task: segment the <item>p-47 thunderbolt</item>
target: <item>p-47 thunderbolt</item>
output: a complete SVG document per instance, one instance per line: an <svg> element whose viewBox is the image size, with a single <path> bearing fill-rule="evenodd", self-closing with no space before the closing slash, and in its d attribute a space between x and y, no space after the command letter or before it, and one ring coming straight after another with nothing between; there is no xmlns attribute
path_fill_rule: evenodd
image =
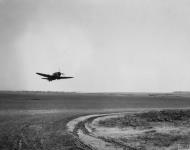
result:
<svg viewBox="0 0 190 150"><path fill-rule="evenodd" d="M75 77L64 76L64 74L60 72L56 72L52 74L52 75L40 73L35 73L41 76L46 77L41 79L45 79L49 81L63 79L68 79L73 78Z"/></svg>

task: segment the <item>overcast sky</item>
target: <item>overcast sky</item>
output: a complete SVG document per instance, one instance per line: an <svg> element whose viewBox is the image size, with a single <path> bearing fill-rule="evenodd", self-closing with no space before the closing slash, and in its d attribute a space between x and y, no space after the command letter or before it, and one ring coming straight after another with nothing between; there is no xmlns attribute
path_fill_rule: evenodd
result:
<svg viewBox="0 0 190 150"><path fill-rule="evenodd" d="M33 90L99 92L137 92L141 91L152 92L164 92L180 90L190 91L190 0L55 0L0 0L0 67L1 71L0 76L0 90ZM50 83L34 73L36 72L51 73L58 71L59 69L67 75L76 77L74 79L54 81Z"/></svg>

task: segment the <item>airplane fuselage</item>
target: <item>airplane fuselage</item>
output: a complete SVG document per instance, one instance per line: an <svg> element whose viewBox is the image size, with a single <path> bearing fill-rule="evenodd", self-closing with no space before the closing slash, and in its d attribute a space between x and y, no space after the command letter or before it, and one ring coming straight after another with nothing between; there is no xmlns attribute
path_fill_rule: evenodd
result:
<svg viewBox="0 0 190 150"><path fill-rule="evenodd" d="M64 74L60 72L56 72L51 75L40 73L36 73L36 74L46 77L41 79L45 79L49 81L62 79L66 79L73 78L73 77L62 76L60 76Z"/></svg>

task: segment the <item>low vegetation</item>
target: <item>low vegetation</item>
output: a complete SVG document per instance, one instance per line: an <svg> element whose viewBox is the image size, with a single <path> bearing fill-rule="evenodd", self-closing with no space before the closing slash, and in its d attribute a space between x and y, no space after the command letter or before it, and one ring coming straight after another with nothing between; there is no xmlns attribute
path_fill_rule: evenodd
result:
<svg viewBox="0 0 190 150"><path fill-rule="evenodd" d="M178 124L182 125L184 124L188 125L187 121L188 122L190 122L190 110L165 110L161 111L153 111L141 113L131 114L133 115L128 114L122 117L115 118L111 118L104 120L99 121L99 125L101 126L110 127L117 127L115 126L122 127L134 127L132 128L142 127L151 128L152 124L151 123L159 122L162 123L173 123L173 125L178 125Z"/></svg>
<svg viewBox="0 0 190 150"><path fill-rule="evenodd" d="M54 114L32 115L22 115L22 117L18 115L12 116L4 116L4 118L8 121L4 121L0 123L0 149L3 150L62 150L72 150L82 149L79 147L81 147L77 142L76 137L66 131L66 123L71 119L77 116L73 114L65 114L61 113L59 114Z"/></svg>
<svg viewBox="0 0 190 150"><path fill-rule="evenodd" d="M37 92L12 92L7 91L3 92L0 92L0 150L68 150L87 149L74 134L68 133L65 126L68 121L82 114L107 111L113 111L113 112L130 109L143 108L166 108L171 107L175 108L180 107L189 107L190 105L189 97L170 95L157 95L117 93L112 94L110 93L87 94L83 93ZM162 113L155 112L131 115L127 115L122 118L117 118L100 122L100 125L111 127L119 126L120 127L129 127L138 128L142 127L147 128L151 128L150 122L154 123L161 122L173 122L177 125L184 124L186 127L189 122L188 119L190 113L186 111L172 112L165 112L160 112Z"/></svg>
<svg viewBox="0 0 190 150"><path fill-rule="evenodd" d="M141 113L137 113L132 115L128 114L122 117L115 118L111 118L104 120L99 121L99 125L101 126L108 127L131 128L141 131L144 130L144 132L131 136L118 139L122 142L129 144L127 145L137 149L151 149L151 147L154 149L168 148L170 149L178 147L176 146L182 144L188 146L190 145L190 110L163 110L161 111L153 111ZM158 128L162 131L158 131L157 129ZM166 128L166 132L165 130L164 128Z"/></svg>
<svg viewBox="0 0 190 150"><path fill-rule="evenodd" d="M140 118L149 122L168 122L185 121L190 119L190 110L164 110L162 111L153 111L144 113L136 114L136 117Z"/></svg>

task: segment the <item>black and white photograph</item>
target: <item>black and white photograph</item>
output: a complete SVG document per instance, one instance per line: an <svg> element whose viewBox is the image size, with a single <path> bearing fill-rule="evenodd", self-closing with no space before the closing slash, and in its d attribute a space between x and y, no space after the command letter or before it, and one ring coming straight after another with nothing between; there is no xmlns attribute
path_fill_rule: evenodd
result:
<svg viewBox="0 0 190 150"><path fill-rule="evenodd" d="M190 150L190 0L185 0L0 0L0 150Z"/></svg>

